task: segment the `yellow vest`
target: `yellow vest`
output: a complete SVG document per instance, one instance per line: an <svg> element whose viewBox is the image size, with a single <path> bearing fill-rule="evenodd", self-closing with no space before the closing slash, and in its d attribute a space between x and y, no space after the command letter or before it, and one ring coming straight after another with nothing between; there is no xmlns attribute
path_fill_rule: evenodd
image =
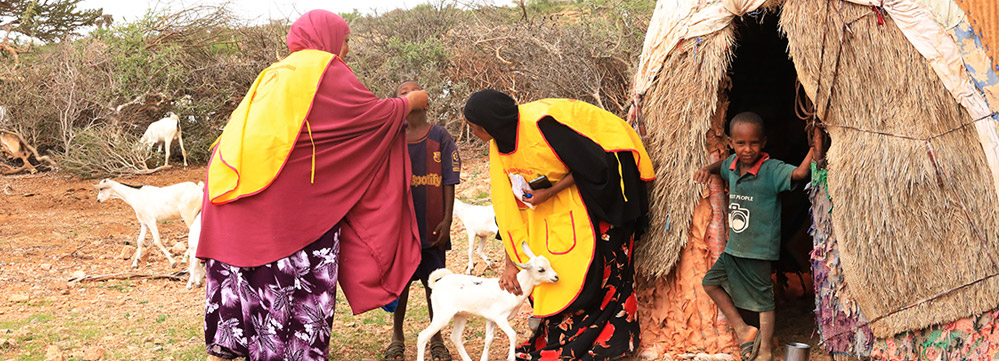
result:
<svg viewBox="0 0 999 361"><path fill-rule="evenodd" d="M591 221L578 189L575 185L568 187L532 210L518 203L511 190L510 173L520 173L527 181L545 174L554 185L568 174L568 170L545 140L536 122L548 115L600 145L607 152L632 151L642 180L654 179L653 167L639 137L627 123L613 114L585 102L566 99L546 99L518 106L520 119L517 132L516 150L508 154L500 154L494 140L490 142L490 173L492 188L491 196L501 236L508 255L516 262L525 263L529 258L521 252L520 243L526 241L535 254L547 258L559 276L559 281L553 284L545 283L533 289L534 314L543 317L560 313L579 295L589 266L593 259L596 235Z"/></svg>
<svg viewBox="0 0 999 361"><path fill-rule="evenodd" d="M307 117L323 74L336 55L323 51L310 49L298 51L289 55L286 59L272 65L260 73L242 101L232 114L220 137L216 140L208 172L208 193L212 204L223 204L261 192L273 182L287 160L304 125L312 136L308 126ZM315 169L315 153L313 148L313 178Z"/></svg>

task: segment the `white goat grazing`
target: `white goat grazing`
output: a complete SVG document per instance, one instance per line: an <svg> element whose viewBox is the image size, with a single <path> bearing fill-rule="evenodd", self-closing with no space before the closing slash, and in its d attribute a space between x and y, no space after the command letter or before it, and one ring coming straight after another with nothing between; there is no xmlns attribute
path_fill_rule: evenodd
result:
<svg viewBox="0 0 999 361"><path fill-rule="evenodd" d="M112 198L122 199L133 208L141 226L136 246L132 267L136 268L141 257L143 243L147 230L150 230L155 245L161 249L167 258L171 267L176 265L170 253L161 243L157 226L157 221L183 219L186 225L190 228L201 209L203 196L203 183L196 184L191 182L186 182L164 187L145 186L139 187L124 184L108 179L104 179L94 186L98 189L98 201L102 202Z"/></svg>
<svg viewBox="0 0 999 361"><path fill-rule="evenodd" d="M187 168L186 152L183 143L179 116L172 112L166 117L151 123L140 140L141 144L145 145L147 149L151 149L153 145L160 144L159 151L163 150L165 143L165 155L164 166L168 165L172 140L177 139L181 148L184 165Z"/></svg>
<svg viewBox="0 0 999 361"><path fill-rule="evenodd" d="M430 325L418 334L418 361L424 361L424 356L426 344L430 337L444 327L453 317L454 323L451 338L463 361L472 361L463 346L462 333L469 316L476 315L486 318L486 332L481 360L486 361L488 357L488 349L493 337L494 329L498 326L509 338L509 361L515 360L516 333L510 325L508 321L517 311L531 293L534 287L542 283L558 281L558 276L546 258L534 255L524 242L521 249L531 258L526 264L517 264L521 269L517 274L517 279L523 292L519 297L500 288L497 278L483 278L460 274L454 274L448 269L438 269L430 274L428 286L434 291L431 295L431 303L434 315Z"/></svg>
<svg viewBox="0 0 999 361"><path fill-rule="evenodd" d="M189 226L188 243L188 248L184 255L187 259L188 265L189 280L186 286L187 290L195 286L200 287L206 275L205 267L196 256L197 249L201 231L201 214L200 211Z"/></svg>
<svg viewBox="0 0 999 361"><path fill-rule="evenodd" d="M491 266L491 263L483 251L489 236L493 235L499 231L496 223L494 210L492 206L481 206L468 204L455 198L453 213L463 223L467 233L468 239L468 264L465 274L471 273L474 264L473 259L473 252L476 241L478 242L477 253L484 261L487 266Z"/></svg>

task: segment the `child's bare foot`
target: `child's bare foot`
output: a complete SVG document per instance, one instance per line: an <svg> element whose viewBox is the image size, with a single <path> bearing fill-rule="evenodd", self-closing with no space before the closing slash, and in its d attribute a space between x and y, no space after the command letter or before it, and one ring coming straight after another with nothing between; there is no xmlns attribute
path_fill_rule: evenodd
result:
<svg viewBox="0 0 999 361"><path fill-rule="evenodd" d="M757 355L757 351L759 348L759 329L751 326L747 326L742 332L736 331L737 335L740 341L740 351L741 359L748 361L753 359Z"/></svg>

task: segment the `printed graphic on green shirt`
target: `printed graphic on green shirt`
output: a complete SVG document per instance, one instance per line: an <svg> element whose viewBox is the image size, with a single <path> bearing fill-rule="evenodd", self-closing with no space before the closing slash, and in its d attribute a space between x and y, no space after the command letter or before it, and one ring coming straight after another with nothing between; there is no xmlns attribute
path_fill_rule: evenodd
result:
<svg viewBox="0 0 999 361"><path fill-rule="evenodd" d="M765 260L778 260L781 232L781 204L779 194L791 189L791 175L795 167L771 158L764 153L756 164L744 174L740 175L742 166L733 155L726 159L721 168L720 174L729 184L728 224L730 229L729 239L724 252L736 257Z"/></svg>

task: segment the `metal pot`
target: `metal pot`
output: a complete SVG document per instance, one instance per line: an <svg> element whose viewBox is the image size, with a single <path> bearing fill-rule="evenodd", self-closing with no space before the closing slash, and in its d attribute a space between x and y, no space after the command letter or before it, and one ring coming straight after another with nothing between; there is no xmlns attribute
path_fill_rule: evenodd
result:
<svg viewBox="0 0 999 361"><path fill-rule="evenodd" d="M787 343L786 345L785 361L808 361L809 357L810 349L810 345L802 343Z"/></svg>

